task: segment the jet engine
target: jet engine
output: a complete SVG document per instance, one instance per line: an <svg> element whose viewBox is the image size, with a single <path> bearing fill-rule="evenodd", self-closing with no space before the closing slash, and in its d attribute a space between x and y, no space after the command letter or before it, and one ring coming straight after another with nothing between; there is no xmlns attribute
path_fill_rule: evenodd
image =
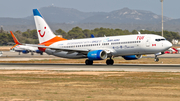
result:
<svg viewBox="0 0 180 101"><path fill-rule="evenodd" d="M35 52L40 54L43 55L43 52L40 50L36 50Z"/></svg>
<svg viewBox="0 0 180 101"><path fill-rule="evenodd" d="M36 53L44 53L42 51L38 50L36 50Z"/></svg>
<svg viewBox="0 0 180 101"><path fill-rule="evenodd" d="M126 56L121 56L126 60L134 60L142 58L142 55L130 55Z"/></svg>
<svg viewBox="0 0 180 101"><path fill-rule="evenodd" d="M22 53L26 54L30 52L26 50L22 50Z"/></svg>
<svg viewBox="0 0 180 101"><path fill-rule="evenodd" d="M87 55L88 59L91 60L103 60L107 58L107 53L103 50L93 50L95 51L90 51Z"/></svg>

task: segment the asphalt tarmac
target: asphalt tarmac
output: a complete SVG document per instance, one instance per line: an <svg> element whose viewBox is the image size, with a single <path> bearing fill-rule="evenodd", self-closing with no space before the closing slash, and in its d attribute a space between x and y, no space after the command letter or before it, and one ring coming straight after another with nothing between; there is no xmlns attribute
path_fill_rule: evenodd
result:
<svg viewBox="0 0 180 101"><path fill-rule="evenodd" d="M142 72L180 72L180 65L170 65L166 64L160 65L155 65L147 64L149 65L140 64L136 65L132 64L133 65L126 64L116 65L112 65L98 64L94 65L76 64L38 64L20 63L0 63L0 69L3 70L53 70L70 71L125 71Z"/></svg>
<svg viewBox="0 0 180 101"><path fill-rule="evenodd" d="M7 58L12 59L18 60L17 59L17 58L20 59L30 58L28 59L37 58L44 58L42 59L47 58L55 58L59 59L61 57L52 56L54 55L49 55L45 53L42 54L44 55L42 55L35 53L33 54L35 55L31 55L31 53L25 54L21 53L20 56L18 52L3 51L3 55L1 57L0 55L0 60L3 59L9 59ZM164 54L157 57L161 58L180 58L180 54ZM143 58L153 58L156 56L153 54L149 54L151 55L143 55Z"/></svg>
<svg viewBox="0 0 180 101"><path fill-rule="evenodd" d="M97 64L93 65L77 64L39 64L21 63L0 63L0 69L2 70L6 69L4 70L52 70L71 71L124 71L143 72L180 72L180 65L159 64L154 65L152 64L123 64L113 65ZM8 52L3 52L3 54L0 58L0 60L18 60L20 61L26 59L35 59L33 58L39 59L54 58L58 58L60 57L51 56L46 54L42 55L38 54L35 53L34 55L28 54L24 54L20 55L19 56L17 52L12 52L6 51ZM180 58L180 54L166 54L164 55L158 57L165 58ZM144 56L143 58L154 58L154 55L146 55L148 56Z"/></svg>

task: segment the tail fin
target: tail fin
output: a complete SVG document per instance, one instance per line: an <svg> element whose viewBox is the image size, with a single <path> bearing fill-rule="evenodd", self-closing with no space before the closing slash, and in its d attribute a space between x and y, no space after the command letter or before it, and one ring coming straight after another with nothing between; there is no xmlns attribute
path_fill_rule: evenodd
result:
<svg viewBox="0 0 180 101"><path fill-rule="evenodd" d="M12 32L11 30L10 32L11 34L15 43L19 45L22 45L17 39Z"/></svg>
<svg viewBox="0 0 180 101"><path fill-rule="evenodd" d="M18 45L22 45L17 39L13 33L11 32L13 31L10 31L11 35L12 35L13 39L16 44L12 47L9 49L11 50Z"/></svg>
<svg viewBox="0 0 180 101"><path fill-rule="evenodd" d="M36 24L37 32L40 45L41 44L45 44L46 43L47 45L53 44L51 43L59 41L63 40L67 40L56 36L52 31L44 19L40 13L37 9L33 9L35 24ZM47 43L48 41L48 44Z"/></svg>

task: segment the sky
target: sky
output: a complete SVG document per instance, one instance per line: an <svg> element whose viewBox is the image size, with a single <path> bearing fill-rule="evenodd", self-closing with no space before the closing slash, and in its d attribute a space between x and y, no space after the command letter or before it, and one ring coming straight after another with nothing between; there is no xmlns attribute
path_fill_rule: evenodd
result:
<svg viewBox="0 0 180 101"><path fill-rule="evenodd" d="M150 11L156 14L161 15L161 4L160 0L0 0L0 17L22 18L25 17L32 15L32 9L38 8L45 7L52 5L52 4L57 7L69 8L73 8L83 12L110 12L114 10L117 10L127 7L131 9L138 10L145 10ZM166 16L175 19L180 18L180 0L164 0L163 4L164 10L164 16Z"/></svg>

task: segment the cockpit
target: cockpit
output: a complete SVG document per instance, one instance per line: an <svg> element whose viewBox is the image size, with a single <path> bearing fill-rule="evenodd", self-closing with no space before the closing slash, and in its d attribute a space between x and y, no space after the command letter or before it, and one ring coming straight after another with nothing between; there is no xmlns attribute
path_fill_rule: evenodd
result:
<svg viewBox="0 0 180 101"><path fill-rule="evenodd" d="M159 42L160 41L165 41L167 39L162 38L164 39L156 39L154 40Z"/></svg>

